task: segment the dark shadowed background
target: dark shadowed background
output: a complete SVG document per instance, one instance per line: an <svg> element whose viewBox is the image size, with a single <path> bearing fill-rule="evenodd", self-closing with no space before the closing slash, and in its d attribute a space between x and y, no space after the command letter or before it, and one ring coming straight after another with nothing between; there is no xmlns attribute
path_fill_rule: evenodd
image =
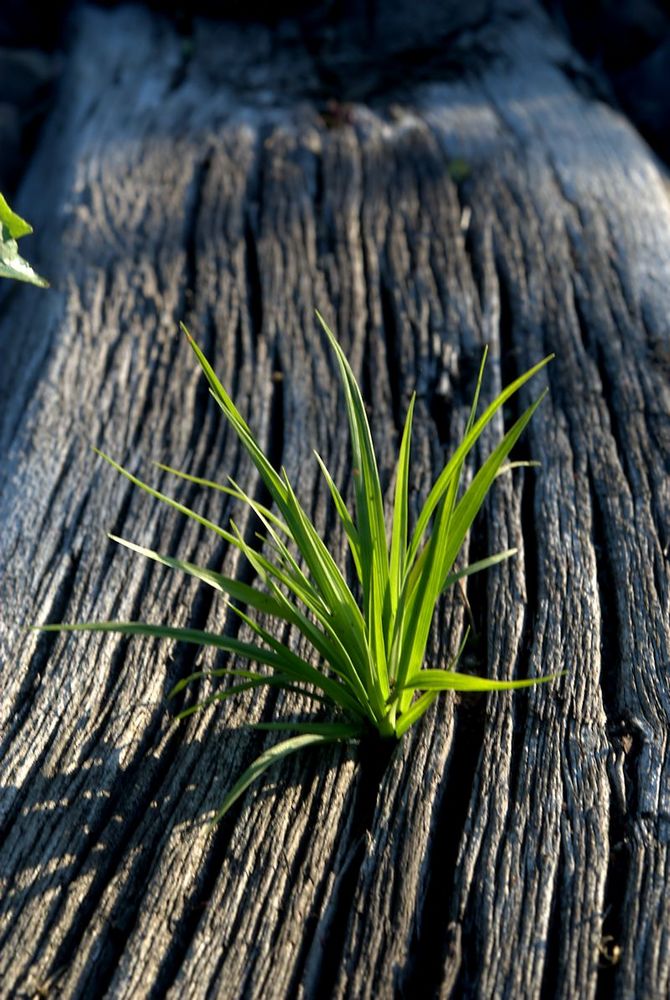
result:
<svg viewBox="0 0 670 1000"><path fill-rule="evenodd" d="M479 46L468 46L467 30L480 27L497 7L495 0L472 0L468 4L416 0L409 13L406 3L371 3L367 0L332 0L322 3L286 0L282 3L199 0L186 4L147 0L145 6L169 16L188 39L194 17L202 16L248 22L256 20L278 27L291 18L312 52L320 53L322 97L337 100L357 99L392 86L411 76L476 71ZM670 2L664 0L542 0L554 22L586 60L582 67L572 69L577 83L591 93L625 111L662 158L670 158ZM52 85L58 76L68 38L68 18L75 0L59 0L47 5L28 0L5 0L0 11L0 188L11 193L16 186L48 109ZM111 8L119 4L99 0L99 6Z"/></svg>

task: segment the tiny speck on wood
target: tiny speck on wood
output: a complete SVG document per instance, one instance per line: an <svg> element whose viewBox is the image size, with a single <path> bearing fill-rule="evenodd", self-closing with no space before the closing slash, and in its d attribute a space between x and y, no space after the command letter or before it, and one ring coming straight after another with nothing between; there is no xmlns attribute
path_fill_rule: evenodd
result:
<svg viewBox="0 0 670 1000"><path fill-rule="evenodd" d="M331 98L327 103L325 109L321 113L321 118L326 129L336 129L353 123L353 106L345 102L341 102Z"/></svg>
<svg viewBox="0 0 670 1000"><path fill-rule="evenodd" d="M610 965L614 965L618 963L622 954L622 950L621 946L617 944L611 935L606 935L601 940L598 946L598 950L603 964Z"/></svg>

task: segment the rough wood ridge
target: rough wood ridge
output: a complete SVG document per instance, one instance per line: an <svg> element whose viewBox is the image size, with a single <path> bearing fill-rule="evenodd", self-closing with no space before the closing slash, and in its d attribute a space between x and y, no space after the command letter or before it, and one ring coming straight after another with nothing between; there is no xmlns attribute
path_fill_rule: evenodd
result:
<svg viewBox="0 0 670 1000"><path fill-rule="evenodd" d="M115 12L82 9L60 96L17 205L42 235L32 255L55 289L2 288L0 391L0 997L393 997L413 994L419 973L438 997L663 997L670 993L670 622L667 563L670 534L670 206L667 175L622 117L575 89L572 56L532 10L491 30L478 74L456 82L424 81L385 98L320 113L316 70L291 34L198 25L188 45L155 16L123 7ZM332 545L341 547L311 453L315 446L344 487L349 479L347 439L333 360L312 316L316 306L332 321L365 388L388 486L408 396L417 388L415 482L418 497L463 427L484 342L491 346L487 394L552 350L558 356L543 378L550 389L520 452L542 464L500 478L471 545L474 557L515 545L521 553L467 591L479 633L466 665L502 678L567 670L560 682L521 694L462 700L445 696L385 769L366 752L339 751L297 758L256 786L218 829L206 824L233 776L264 743L241 725L270 711L264 698L241 698L177 726L165 694L201 655L169 644L90 637L40 637L23 629L32 622L124 618L232 629L224 608L195 586L112 545L105 531L234 573L247 572L227 550L138 492L91 453L91 442L224 523L235 510L225 499L171 482L150 463L163 460L192 473L259 486L215 411L176 324L185 318L276 462L284 464ZM459 641L466 613L454 600L434 624L433 663L443 665Z"/></svg>

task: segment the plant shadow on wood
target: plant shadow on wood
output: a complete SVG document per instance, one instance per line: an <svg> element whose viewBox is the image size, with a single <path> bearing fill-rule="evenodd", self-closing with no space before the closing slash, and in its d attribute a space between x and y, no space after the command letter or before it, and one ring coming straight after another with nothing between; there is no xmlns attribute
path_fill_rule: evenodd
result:
<svg viewBox="0 0 670 1000"><path fill-rule="evenodd" d="M120 767L121 749L103 744L87 756L85 765L69 772L45 776L37 766L20 787L0 786L0 814L6 818L1 831L6 857L0 913L0 948L16 915L29 905L44 908L47 924L57 921L77 900L75 914L50 966L55 972L67 965L103 899L108 898L95 952L78 978L87 990L101 991L110 981L153 879L161 876L161 857L176 836L199 842L201 857L196 879L189 886L182 914L171 923L171 945L156 984L169 986L207 905L224 861L233 869L244 866L243 859L230 856L230 839L242 809L248 819L274 801L278 789L291 799L293 823L305 808L311 814L304 837L309 840L311 825L320 819L319 797L309 794L315 782L321 784L353 758L355 770L343 793L342 825L349 848L337 854L343 867L338 878L336 917L324 956L324 968L332 968L338 960L366 833L371 827L377 795L396 743L369 738L356 753L349 748L331 748L317 758L305 755L278 768L272 779L259 786L251 798L233 807L229 816L214 826L210 823L226 783L229 763L216 752L214 739L185 743L179 734L157 765L148 753L137 753L130 767ZM301 949L308 952L325 888L317 883L313 888L311 912L306 913ZM215 737L229 747L240 739L240 730L219 729ZM297 872L305 854L302 850L292 862ZM263 743L263 734L250 734L256 745ZM249 754L249 739L242 739L242 753ZM116 891L109 897L109 885L116 882Z"/></svg>

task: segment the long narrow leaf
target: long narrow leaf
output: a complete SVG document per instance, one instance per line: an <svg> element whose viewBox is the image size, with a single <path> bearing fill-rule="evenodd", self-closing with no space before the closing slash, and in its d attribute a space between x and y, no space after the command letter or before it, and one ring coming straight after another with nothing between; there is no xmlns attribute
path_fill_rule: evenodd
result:
<svg viewBox="0 0 670 1000"><path fill-rule="evenodd" d="M175 697L194 682L202 679L224 677L230 676L247 680L262 680L268 676L260 674L257 672L243 669L229 668L220 668L215 670L204 670L195 672L179 681L169 692L167 697L171 699Z"/></svg>
<svg viewBox="0 0 670 1000"><path fill-rule="evenodd" d="M443 499L438 511L436 523L425 550L421 573L416 586L412 588L411 598L404 601L403 613L400 617L400 627L396 634L396 642L399 649L396 682L397 687L400 691L404 686L407 676L420 666L423 660L428 637L436 603L443 586L443 553L450 520L453 497L450 493Z"/></svg>
<svg viewBox="0 0 670 1000"><path fill-rule="evenodd" d="M186 561L160 554L155 551L124 539L110 533L109 538L128 549L167 567L179 570L205 583L215 589L248 606L267 614L283 619L282 606L275 598L257 588L225 576L217 572Z"/></svg>
<svg viewBox="0 0 670 1000"><path fill-rule="evenodd" d="M205 517L198 514L194 511L160 491L155 489L131 473L108 455L94 446L93 450L117 471L132 483L151 496L157 499L217 534L227 541L236 544L234 537L229 532Z"/></svg>
<svg viewBox="0 0 670 1000"><path fill-rule="evenodd" d="M401 624L403 631L395 640L403 651L397 674L400 687L404 684L406 677L420 666L429 629L428 612L432 613L437 596L447 587L453 564L463 544L466 535L487 494L488 490L498 471L544 397L545 391L518 419L480 469L453 512L453 516L446 517L445 506L453 500L455 480L451 480L434 524L430 540L415 564L405 584L404 602L406 610ZM439 551L440 569L434 559ZM440 581L436 592L435 587L436 578ZM405 643L405 636L411 637L409 643Z"/></svg>
<svg viewBox="0 0 670 1000"><path fill-rule="evenodd" d="M428 709L438 696L439 691L427 691L414 701L410 706L400 717L396 724L395 731L397 738L400 739L404 734Z"/></svg>
<svg viewBox="0 0 670 1000"><path fill-rule="evenodd" d="M497 398L491 403L465 436L447 464L438 477L428 496L417 521L412 538L408 560L411 564L418 551L430 519L459 467L478 439L485 428L505 402L554 358L552 353L523 374L503 390Z"/></svg>
<svg viewBox="0 0 670 1000"><path fill-rule="evenodd" d="M180 325L187 338L206 377L213 395L253 461L275 500L279 502L284 498L284 486L281 478L258 445L250 429L216 375L209 362L184 324Z"/></svg>
<svg viewBox="0 0 670 1000"><path fill-rule="evenodd" d="M529 687L553 681L562 675L559 673L533 678L519 680L503 681L485 678L466 674L456 671L429 669L423 669L408 678L404 685L406 690L437 691L444 691L448 690L480 692L506 690Z"/></svg>
<svg viewBox="0 0 670 1000"><path fill-rule="evenodd" d="M253 680L260 680L264 678L273 677L278 685L282 687L287 686L292 690L298 691L303 696L323 705L328 705L332 707L332 698L310 687L306 688L300 687L295 683L295 676L278 674L272 675L262 675L253 671L238 670L233 668L220 668L216 669L196 671L180 680L168 693L168 699L172 699L192 684L201 680L216 679L227 676L237 676Z"/></svg>
<svg viewBox="0 0 670 1000"><path fill-rule="evenodd" d="M443 588L444 591L459 580L490 568L514 556L518 553L518 549L512 548L500 552L471 564L458 571L449 574L446 578Z"/></svg>
<svg viewBox="0 0 670 1000"><path fill-rule="evenodd" d="M283 669L289 673L297 674L300 678L315 685L331 698L333 703L353 715L374 717L371 713L368 695L358 675L353 667L342 669L339 665L339 657L329 655L326 661L331 671L343 681L344 685L332 679L324 672L312 667L296 655L257 622L251 618L238 608L232 608L235 612L270 648L274 650L284 665ZM313 638L312 645L317 648L316 642L317 636ZM294 665L294 658L298 661L298 665Z"/></svg>
<svg viewBox="0 0 670 1000"><path fill-rule="evenodd" d="M394 502L390 554L390 568L391 602L393 614L395 615L404 577L407 554L409 514L409 466L412 423L416 394L412 394L406 417L399 454Z"/></svg>
<svg viewBox="0 0 670 1000"><path fill-rule="evenodd" d="M498 470L505 460L545 396L546 390L516 421L480 469L455 509L448 543L445 547L443 561L443 587L467 532L484 501Z"/></svg>
<svg viewBox="0 0 670 1000"><path fill-rule="evenodd" d="M304 733L288 739L277 744L260 755L244 772L228 793L212 822L216 823L223 817L237 800L252 783L270 767L287 756L304 748L338 741L342 738L315 733Z"/></svg>
<svg viewBox="0 0 670 1000"><path fill-rule="evenodd" d="M305 693L302 688L292 683L289 679L274 675L258 675L258 677L250 679L215 693L198 703L188 707L177 713L176 718L181 721L197 713L212 704L222 702L243 692L264 686L279 688L283 691L291 691L301 694Z"/></svg>
<svg viewBox="0 0 670 1000"><path fill-rule="evenodd" d="M318 311L316 315L330 342L341 373L352 446L356 505L363 571L363 587L367 596L370 592L369 577L373 573L380 575L374 593L386 595L389 574L383 499L372 438L362 396L351 367L334 335ZM367 610L373 612L368 599Z"/></svg>
<svg viewBox="0 0 670 1000"><path fill-rule="evenodd" d="M473 426L476 418L476 413L478 406L485 368L488 355L488 345L485 345L482 356L474 395L468 420L466 427L465 436L469 433Z"/></svg>
<svg viewBox="0 0 670 1000"><path fill-rule="evenodd" d="M108 621L64 624L48 624L32 627L32 631L57 632L102 632L179 641L218 649L270 667L289 678L313 685L327 694L333 702L345 710L356 714L365 715L362 707L341 687L276 640L277 646L269 649L228 636L216 634L194 629L155 625L139 622ZM237 609L233 608L251 624L256 624Z"/></svg>
<svg viewBox="0 0 670 1000"><path fill-rule="evenodd" d="M305 593L295 582L275 567L271 567L261 554L250 549L240 540L238 544L249 561L270 588L275 598L282 607L282 617L288 622L296 626L310 643L323 657L333 670L355 687L361 690L363 698L367 701L366 687L363 683L364 679L351 657L351 652L340 636L337 624L320 605L312 601L309 593ZM322 628L317 627L280 589L273 576L299 597ZM364 671L367 664L367 659L360 662ZM257 628L257 623L251 622L253 628Z"/></svg>
<svg viewBox="0 0 670 1000"><path fill-rule="evenodd" d="M219 649L271 667L281 668L282 664L281 659L271 650L227 636L189 628L155 625L139 622L106 621L102 622L68 623L60 624L50 623L31 627L33 631L72 633L77 632L92 632L115 633L130 636L138 635L150 638L165 639Z"/></svg>
<svg viewBox="0 0 670 1000"><path fill-rule="evenodd" d="M221 484L215 481L192 475L160 462L154 462L155 467L161 470L191 483L223 493L248 504L250 500L249 495L231 478L228 485ZM280 529L284 534L289 535L289 530L285 523L272 511L267 507L254 499L253 504L254 511L260 511L266 519L271 521L275 528Z"/></svg>
<svg viewBox="0 0 670 1000"><path fill-rule="evenodd" d="M291 531L287 526L235 484L240 498L252 509L266 529L271 543L280 556L282 565L282 572L285 578L290 579L297 587L296 593L307 595L312 605L318 606L327 611L323 596L301 568L291 552L278 533L277 528L292 539Z"/></svg>
<svg viewBox="0 0 670 1000"><path fill-rule="evenodd" d="M319 454L315 451L315 456L328 485L338 514L345 530L356 569L358 578L361 583L363 579L359 535L344 501L325 464Z"/></svg>

